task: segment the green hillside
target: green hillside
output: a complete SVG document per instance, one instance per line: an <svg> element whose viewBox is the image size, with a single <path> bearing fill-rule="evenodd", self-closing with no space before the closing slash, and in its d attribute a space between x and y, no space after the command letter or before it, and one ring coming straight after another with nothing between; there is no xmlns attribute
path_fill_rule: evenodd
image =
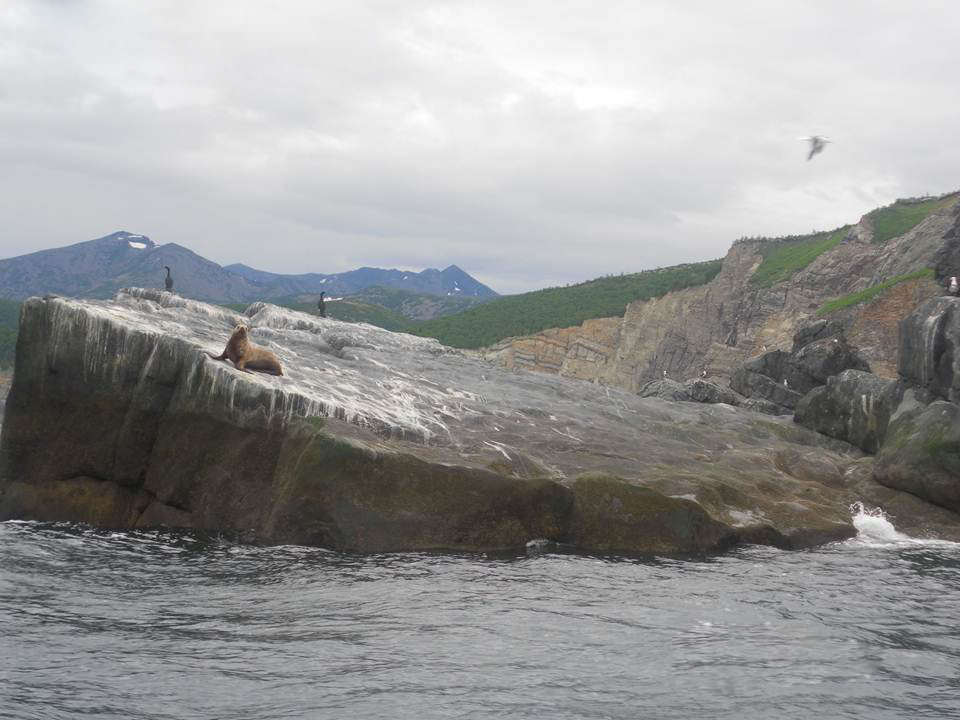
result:
<svg viewBox="0 0 960 720"><path fill-rule="evenodd" d="M819 317L853 306L870 301L890 288L907 281L920 278L928 278L932 279L936 276L933 269L925 268L910 273L894 277L886 281L860 291L836 298L825 303L819 308L816 314Z"/></svg>
<svg viewBox="0 0 960 720"><path fill-rule="evenodd" d="M335 301L329 301L325 304L327 317L348 322L362 322L377 326L388 330L404 332L408 331L408 322L404 317L389 309L375 304L346 299ZM287 307L300 311L312 314L317 314L316 302L308 303L282 303Z"/></svg>
<svg viewBox="0 0 960 720"><path fill-rule="evenodd" d="M953 194L945 197L933 198L919 202L906 201L899 201L889 206L872 211L867 216L870 220L873 227L873 234L872 243L883 243L893 238L904 234L912 229L932 213L945 207L957 201L957 195Z"/></svg>
<svg viewBox="0 0 960 720"><path fill-rule="evenodd" d="M406 318L424 320L459 313L483 303L491 301L494 297L482 297L439 296L380 286L373 286L345 299L350 301L367 303L384 307Z"/></svg>
<svg viewBox="0 0 960 720"><path fill-rule="evenodd" d="M0 370L12 367L14 360L20 309L20 303L8 300L0 300Z"/></svg>
<svg viewBox="0 0 960 720"><path fill-rule="evenodd" d="M626 275L606 277L571 286L550 288L519 295L502 297L458 314L414 324L410 331L421 336L437 338L446 345L463 348L478 348L512 336L528 335L548 328L574 326L588 319L623 315L627 304L633 301L661 296L671 291L704 284L713 279L721 268L721 259L698 263L686 264Z"/></svg>
<svg viewBox="0 0 960 720"><path fill-rule="evenodd" d="M764 259L751 277L751 281L763 287L768 288L788 279L811 263L820 255L837 246L843 239L850 226L845 226L836 230L803 236L795 236L769 241L761 247L760 252Z"/></svg>

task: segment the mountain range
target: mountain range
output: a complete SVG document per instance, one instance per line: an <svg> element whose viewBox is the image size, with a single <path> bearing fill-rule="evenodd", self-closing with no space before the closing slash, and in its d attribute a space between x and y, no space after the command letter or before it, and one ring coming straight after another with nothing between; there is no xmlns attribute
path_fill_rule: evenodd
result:
<svg viewBox="0 0 960 720"><path fill-rule="evenodd" d="M374 285L434 296L481 298L496 297L497 293L453 264L443 270L431 268L420 272L365 267L347 272L327 275L316 273L289 275L266 272L240 264L223 267L176 243L158 245L145 235L121 231L100 238L63 247L45 250L0 261L0 298L19 300L35 295L54 294L88 297L111 297L121 287L162 287L165 275L164 266L170 266L176 291L183 295L213 302L239 303L319 294L323 290L329 295L353 295Z"/></svg>

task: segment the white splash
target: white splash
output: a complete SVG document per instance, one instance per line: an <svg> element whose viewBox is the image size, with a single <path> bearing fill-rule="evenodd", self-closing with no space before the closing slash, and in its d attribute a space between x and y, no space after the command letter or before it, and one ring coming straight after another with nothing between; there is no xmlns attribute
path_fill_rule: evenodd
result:
<svg viewBox="0 0 960 720"><path fill-rule="evenodd" d="M951 541L914 538L898 531L881 508L869 508L860 502L855 502L850 507L853 523L858 532L857 537L851 542L876 547L882 547L912 545L920 545L954 547L960 547L960 543L949 542Z"/></svg>
<svg viewBox="0 0 960 720"><path fill-rule="evenodd" d="M886 544L907 542L912 539L908 536L899 532L888 519L885 512L880 508L868 508L860 502L855 502L851 507L852 521L858 532L858 540L872 544Z"/></svg>

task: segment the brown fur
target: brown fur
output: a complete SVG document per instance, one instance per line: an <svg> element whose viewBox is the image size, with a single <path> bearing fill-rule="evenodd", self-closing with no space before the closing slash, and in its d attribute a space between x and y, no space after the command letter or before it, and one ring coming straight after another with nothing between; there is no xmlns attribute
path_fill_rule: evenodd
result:
<svg viewBox="0 0 960 720"><path fill-rule="evenodd" d="M282 368L279 360L274 353L264 348L255 345L249 340L247 327L239 323L231 335L223 352L220 356L215 356L211 353L206 353L216 360L230 360L239 371L250 372L255 370L279 376L283 375Z"/></svg>

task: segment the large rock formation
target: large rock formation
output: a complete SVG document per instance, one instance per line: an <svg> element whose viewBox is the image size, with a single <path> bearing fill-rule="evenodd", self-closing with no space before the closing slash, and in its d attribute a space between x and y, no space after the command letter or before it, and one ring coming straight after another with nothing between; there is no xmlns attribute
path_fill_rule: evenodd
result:
<svg viewBox="0 0 960 720"><path fill-rule="evenodd" d="M927 266L945 273L960 253L957 237L960 207L957 197L908 232L884 243L873 243L869 219L852 228L843 242L820 256L789 279L766 289L750 279L763 259L761 252L766 241L742 239L731 247L716 278L708 284L629 304L623 317L588 321L579 327L548 330L529 337L507 339L481 353L498 364L593 380L634 392L666 371L672 379L695 378L705 367L711 377L726 381L737 367L768 349L789 351L794 331L811 320L826 300L853 293ZM843 327L850 344L858 348L875 373L888 377L896 377L896 341L899 321L926 300L942 292L939 281L919 278L898 284L871 302L836 312L833 317Z"/></svg>
<svg viewBox="0 0 960 720"><path fill-rule="evenodd" d="M930 300L901 322L899 344L900 379L895 381L856 371L847 371L806 395L799 404L795 417L797 422L831 437L845 440L871 453L877 453L874 475L877 481L889 487L904 491L951 510L960 512L960 398L960 298L942 297Z"/></svg>
<svg viewBox="0 0 960 720"><path fill-rule="evenodd" d="M960 405L938 400L925 407L900 412L891 420L875 465L875 478L886 486L905 491L943 507L960 513Z"/></svg>
<svg viewBox="0 0 960 720"><path fill-rule="evenodd" d="M85 521L108 527L172 526L229 532L264 542L303 543L354 551L417 549L497 550L544 538L602 552L695 552L717 550L739 541L798 547L853 535L847 505L887 490L851 471L864 463L849 447L783 420L725 406L666 402L563 378L503 371L427 340L256 304L244 316L156 291L129 290L113 301L33 299L24 304L14 379L0 439L0 518ZM234 323L247 321L254 341L272 348L286 366L283 378L243 373L204 354L219 352ZM960 524L946 520L939 526L944 536L960 537Z"/></svg>
<svg viewBox="0 0 960 720"><path fill-rule="evenodd" d="M829 436L846 441L870 453L876 453L886 433L890 418L902 399L903 388L897 381L856 370L847 370L839 375L829 378L826 385L813 390L803 397L797 406L795 417L796 422Z"/></svg>
<svg viewBox="0 0 960 720"><path fill-rule="evenodd" d="M788 414L796 408L803 395L827 382L829 378L849 369L869 372L870 367L857 350L848 344L841 324L834 322L820 321L799 329L793 338L793 348L791 352L776 350L751 359L733 371L730 384L733 390L746 397L765 401L779 408L779 413Z"/></svg>
<svg viewBox="0 0 960 720"><path fill-rule="evenodd" d="M960 303L957 298L941 297L927 302L914 313L906 317L901 325L899 348L899 373L901 378L910 385L926 389L938 397L955 402L960 402Z"/></svg>

